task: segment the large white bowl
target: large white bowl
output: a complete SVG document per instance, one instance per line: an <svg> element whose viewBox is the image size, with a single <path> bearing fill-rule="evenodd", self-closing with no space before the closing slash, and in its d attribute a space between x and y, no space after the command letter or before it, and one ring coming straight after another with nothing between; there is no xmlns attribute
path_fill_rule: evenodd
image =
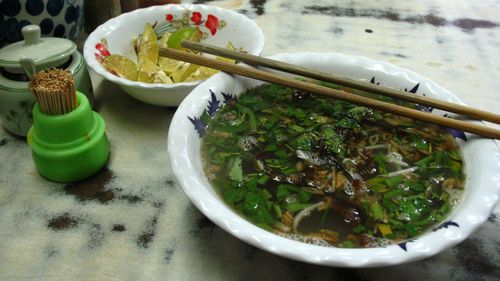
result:
<svg viewBox="0 0 500 281"><path fill-rule="evenodd" d="M151 104L165 106L177 106L192 89L202 81L198 81L169 84L154 84L132 81L114 75L106 70L100 63L98 58L103 56L103 46L108 45L104 52L124 55L136 62L136 56L130 40L143 32L146 23L164 23L170 20L182 20L184 12L189 14L185 21L192 26L196 26L207 35L207 39L202 39L202 42L223 47L230 41L236 48L241 48L246 52L257 55L262 52L264 44L264 36L261 28L245 16L230 10L214 6L190 4L171 4L173 5L156 6L132 11L111 19L98 27L90 34L84 45L84 58L90 68L105 79L120 86L126 93L139 100ZM206 26L209 15L217 17L219 24L219 28L213 32ZM193 13L199 13L201 22L197 18L193 17Z"/></svg>
<svg viewBox="0 0 500 281"><path fill-rule="evenodd" d="M480 138L461 133L455 133L464 155L466 179L464 196L459 204L442 224L418 237L400 244L375 248L351 249L317 246L291 240L279 236L255 226L235 213L219 196L204 175L200 155L200 137L195 129L195 123L202 128L199 118L208 107L209 101L212 106L218 101L220 106L225 100L223 94L239 95L244 90L262 82L240 77L235 77L221 72L200 84L180 105L171 123L168 138L168 150L173 170L184 191L193 203L210 219L219 226L238 238L266 251L295 260L322 265L348 267L372 267L393 265L418 260L431 256L464 240L487 219L497 201L500 190L500 156L499 149L491 139ZM434 82L411 71L383 62L375 61L367 58L331 53L299 53L278 55L273 58L323 71L335 73L357 79L370 81L394 88L411 90L419 82L417 94L441 99L453 102L462 103L457 97ZM433 109L434 114L444 113Z"/></svg>

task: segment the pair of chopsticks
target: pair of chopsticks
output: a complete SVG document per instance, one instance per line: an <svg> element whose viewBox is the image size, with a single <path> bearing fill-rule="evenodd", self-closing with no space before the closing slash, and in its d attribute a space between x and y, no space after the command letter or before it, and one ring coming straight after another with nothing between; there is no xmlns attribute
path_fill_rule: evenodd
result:
<svg viewBox="0 0 500 281"><path fill-rule="evenodd" d="M169 48L160 48L159 55L220 70L225 72L299 89L326 96L363 106L438 125L490 138L500 139L500 130L441 116L381 101L364 96L346 92L307 82L287 77L279 74L217 60L183 51ZM219 56L238 60L254 66L261 66L324 81L330 82L360 90L387 96L437 108L479 120L486 120L500 125L500 115L440 100L408 94L402 91L396 90L365 82L353 80L326 73L319 72L294 65L244 53L235 52L230 50L196 42L184 40L181 44L182 47Z"/></svg>

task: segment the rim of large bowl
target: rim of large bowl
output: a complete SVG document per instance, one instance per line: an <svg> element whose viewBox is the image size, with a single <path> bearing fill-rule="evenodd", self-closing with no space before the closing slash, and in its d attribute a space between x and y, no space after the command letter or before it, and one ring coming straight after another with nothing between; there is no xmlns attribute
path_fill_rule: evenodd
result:
<svg viewBox="0 0 500 281"><path fill-rule="evenodd" d="M120 15L110 19L95 28L93 32L87 38L84 45L84 57L87 64L91 69L108 80L110 80L122 86L135 87L139 87L149 89L169 89L177 87L192 87L205 80L200 80L188 82L183 82L171 84L165 84L161 83L155 84L133 81L114 75L108 71L95 59L94 52L94 44L104 37L106 27L113 24L118 24L126 18L136 14L147 13L158 10L167 11L171 9L175 9L179 11L189 9L201 9L207 11L215 11L228 14L232 16L237 17L244 21L246 25L250 25L257 32L254 34L257 44L256 49L248 52L252 54L259 55L262 51L264 47L265 39L262 29L253 21L244 15L235 11L220 7L208 5L184 3L185 4L168 4L160 6L152 6L150 7L137 9Z"/></svg>
<svg viewBox="0 0 500 281"><path fill-rule="evenodd" d="M457 207L448 217L467 224L461 225L460 228L443 226L437 231L428 232L412 240L407 246L391 245L386 247L354 249L333 248L311 245L278 236L254 225L238 215L219 198L212 194L200 193L200 186L214 190L203 176L192 172L193 166L187 152L194 148L186 146L189 137L195 134L191 127L184 127L188 114L201 113L206 103L200 102L200 97L208 97L208 89L215 87L217 79L221 79L228 74L222 73L208 79L194 89L191 95L182 102L174 116L171 123L168 136L168 151L173 171L187 196L200 211L217 225L237 238L266 251L288 258L304 262L330 266L353 267L372 267L396 265L422 259L436 254L459 243L465 239L485 221L497 202L500 189L500 174L493 168L488 171L491 177L485 179L484 186L492 193L483 195L474 193L471 200L476 203L460 204L466 206L459 211ZM287 60L290 56L301 57L322 56L325 60L333 57L338 60L352 60L354 65L359 64L365 66L377 64L378 69L388 70L390 74L398 79L415 79L423 83L427 83L439 97L463 104L455 95L443 88L433 81L412 71L389 63L358 56L345 55L336 53L319 53L306 52L302 53L286 53L273 56L271 58ZM495 167L500 168L500 151L492 139L478 140L482 147L487 143L486 149L489 156L486 160L485 166Z"/></svg>

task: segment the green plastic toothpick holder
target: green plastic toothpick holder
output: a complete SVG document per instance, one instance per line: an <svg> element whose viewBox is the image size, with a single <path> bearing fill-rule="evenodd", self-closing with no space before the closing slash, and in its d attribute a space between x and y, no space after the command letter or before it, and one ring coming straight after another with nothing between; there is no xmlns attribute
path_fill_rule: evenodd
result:
<svg viewBox="0 0 500 281"><path fill-rule="evenodd" d="M81 93L77 91L77 96L78 104L77 108L70 112L62 115L47 115L42 112L38 103L36 103L33 109L33 125L28 133L28 142L32 149L32 156L37 169L42 176L50 180L57 182L72 182L84 179L94 174L102 168L107 162L109 155L109 142L105 133L105 124L103 118L91 109L88 99Z"/></svg>

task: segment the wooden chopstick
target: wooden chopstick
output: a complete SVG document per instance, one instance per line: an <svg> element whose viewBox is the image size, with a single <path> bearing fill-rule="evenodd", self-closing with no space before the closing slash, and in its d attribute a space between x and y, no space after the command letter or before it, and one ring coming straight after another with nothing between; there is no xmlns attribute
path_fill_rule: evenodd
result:
<svg viewBox="0 0 500 281"><path fill-rule="evenodd" d="M500 115L485 111L441 100L410 94L400 90L385 87L362 81L355 80L328 73L316 71L303 67L295 65L245 53L237 52L228 49L202 43L185 40L180 45L184 47L201 52L229 58L244 62L250 65L261 66L310 78L334 83L352 88L382 95L436 108L446 111L455 113L475 119L488 121L493 123L500 124Z"/></svg>
<svg viewBox="0 0 500 281"><path fill-rule="evenodd" d="M471 133L490 138L500 139L500 130L495 129L454 119L442 117L437 115L400 106L361 96L354 95L338 90L287 77L279 74L268 72L245 66L238 65L213 59L179 50L161 47L159 51L160 56L166 57L200 65L220 70L226 72L255 79L299 89L310 92L356 104L415 119Z"/></svg>

